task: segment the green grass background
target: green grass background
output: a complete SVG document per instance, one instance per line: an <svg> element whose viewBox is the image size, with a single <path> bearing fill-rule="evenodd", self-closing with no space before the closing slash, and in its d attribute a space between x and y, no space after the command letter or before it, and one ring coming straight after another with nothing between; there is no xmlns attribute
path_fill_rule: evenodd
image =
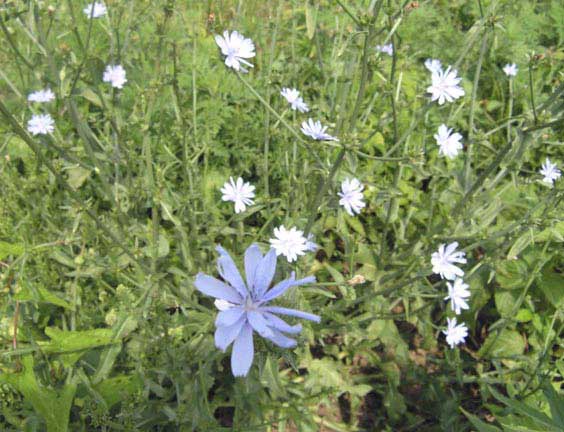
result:
<svg viewBox="0 0 564 432"><path fill-rule="evenodd" d="M0 429L8 431L219 430L264 431L523 431L558 431L564 425L562 398L564 281L562 179L550 189L537 173L546 156L564 169L563 78L564 7L560 1L258 1L107 0L109 17L89 21L82 11L87 1L4 1L0 6L0 98L3 109L0 124L0 369ZM215 275L215 244L221 244L239 259L252 241L266 249L274 227L282 224L312 231L321 249L294 264L279 264L279 279L293 271L317 276L318 284L290 291L283 303L322 315L322 324L306 324L295 350L280 350L255 337L256 358L248 379L233 379L228 357L213 344L215 308L191 283L198 270ZM466 345L450 351L440 333L450 313L444 282L431 274L430 256L440 243L458 241L469 257L465 279L472 289L471 308L460 317L471 329ZM224 65L212 35L236 29L256 43L255 67L242 80ZM457 66L466 96L441 108L424 93L431 80L422 62L429 57ZM298 125L308 117L289 110L279 92L282 87L298 87L312 111L341 140L339 144L311 142L301 136ZM218 190L230 176L241 176L257 186L257 204L237 216ZM366 210L352 219L337 205L340 180L355 175L365 184ZM452 161L439 157L433 134L442 122L464 135L465 152ZM24 128L32 113L48 111L56 121L53 137L29 138ZM122 91L114 91L100 79L108 63L122 63L129 79ZM56 102L40 106L27 104L27 93L47 86L57 94ZM514 61L520 69L510 83L501 67ZM394 57L376 52L376 44L394 43ZM347 283L358 274L365 283Z"/></svg>

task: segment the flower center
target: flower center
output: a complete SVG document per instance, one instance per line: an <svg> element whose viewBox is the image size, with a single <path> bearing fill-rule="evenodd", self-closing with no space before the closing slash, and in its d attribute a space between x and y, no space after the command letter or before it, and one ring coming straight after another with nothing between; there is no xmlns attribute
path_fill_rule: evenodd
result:
<svg viewBox="0 0 564 432"><path fill-rule="evenodd" d="M253 311L257 309L257 305L254 303L252 298L250 297L252 296L248 296L245 302L244 309L246 312Z"/></svg>

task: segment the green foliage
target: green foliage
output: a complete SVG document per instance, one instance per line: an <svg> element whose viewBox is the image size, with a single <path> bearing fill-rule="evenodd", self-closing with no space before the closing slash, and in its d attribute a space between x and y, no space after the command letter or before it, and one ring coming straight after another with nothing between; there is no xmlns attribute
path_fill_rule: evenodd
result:
<svg viewBox="0 0 564 432"><path fill-rule="evenodd" d="M564 7L560 1L507 0L402 2L370 1L244 1L106 0L109 16L90 21L81 12L87 2L4 1L0 7L0 289L0 430L277 431L451 430L506 431L563 430L564 231L562 178L549 187L537 173L546 157L564 167L563 86ZM221 244L241 262L244 249L255 241L266 251L274 227L283 225L313 232L320 249L289 265L280 257L277 277L315 275L318 283L289 291L278 303L322 315L321 325L305 323L296 348L285 351L255 337L255 360L248 378L232 377L228 357L214 346L215 306L193 288L193 277L200 271L215 275L216 244ZM470 328L466 343L451 351L441 335L451 311L444 282L431 272L430 256L441 244L457 241L466 253L465 278L471 289L470 308L457 318ZM435 57L458 70L466 96L448 105L429 104L425 92L430 80L423 61ZM250 72L239 77L225 65L212 35L235 29L253 40L258 50ZM256 204L237 215L218 190L233 175L256 185ZM357 176L365 186L366 209L352 218L338 205L341 180ZM453 160L440 157L433 136L442 123L463 134L464 151ZM336 144L304 139L298 127L308 117L321 120L340 141ZM31 114L49 112L57 122L54 135L32 137L24 131ZM101 80L105 66L112 62L124 65L128 81L119 92ZM279 93L282 87L297 87L312 110L306 115L291 110ZM27 103L26 95L45 86L57 93L56 101L42 105ZM510 81L501 67L514 61L520 69ZM390 41L395 46L392 58L374 48Z"/></svg>

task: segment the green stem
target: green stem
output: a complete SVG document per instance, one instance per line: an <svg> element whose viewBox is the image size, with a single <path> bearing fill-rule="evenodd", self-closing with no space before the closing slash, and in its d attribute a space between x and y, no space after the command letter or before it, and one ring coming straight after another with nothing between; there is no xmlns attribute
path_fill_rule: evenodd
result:
<svg viewBox="0 0 564 432"><path fill-rule="evenodd" d="M488 35L487 28L484 28L478 62L476 68L473 85L469 118L469 125L468 140L464 171L464 182L465 188L467 191L470 181L470 169L471 165L474 135L474 118L478 87L482 64L487 47Z"/></svg>
<svg viewBox="0 0 564 432"><path fill-rule="evenodd" d="M533 112L534 120L534 124L536 125L538 121L534 98L534 93L532 75L532 59L529 63L528 72L529 81L530 97Z"/></svg>

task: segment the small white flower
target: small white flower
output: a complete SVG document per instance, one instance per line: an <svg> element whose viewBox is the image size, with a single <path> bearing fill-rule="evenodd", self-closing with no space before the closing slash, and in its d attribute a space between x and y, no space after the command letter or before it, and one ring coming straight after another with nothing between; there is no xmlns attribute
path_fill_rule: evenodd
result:
<svg viewBox="0 0 564 432"><path fill-rule="evenodd" d="M302 232L295 227L293 227L288 231L283 225L274 229L274 234L275 238L270 238L270 246L275 249L277 255L283 255L287 258L288 262L292 262L296 260L299 255L304 255L307 251L307 241Z"/></svg>
<svg viewBox="0 0 564 432"><path fill-rule="evenodd" d="M309 234L308 234L306 242L306 250L309 252L315 252L319 247L319 245L314 242L314 237L312 233L311 233Z"/></svg>
<svg viewBox="0 0 564 432"><path fill-rule="evenodd" d="M514 63L512 64L506 64L503 69L504 73L508 76L513 77L517 75L518 69L516 64Z"/></svg>
<svg viewBox="0 0 564 432"><path fill-rule="evenodd" d="M28 122L27 127L28 131L34 135L43 134L48 134L54 132L54 121L49 114L35 114Z"/></svg>
<svg viewBox="0 0 564 432"><path fill-rule="evenodd" d="M543 182L553 184L555 180L561 177L561 171L557 168L556 164L551 163L550 159L546 157L545 163L541 165L543 166L539 173L544 176Z"/></svg>
<svg viewBox="0 0 564 432"><path fill-rule="evenodd" d="M327 126L323 126L319 120L314 122L311 118L306 121L302 122L301 131L306 135L316 140L334 141L338 141L338 139L326 133Z"/></svg>
<svg viewBox="0 0 564 432"><path fill-rule="evenodd" d="M343 206L349 215L354 216L355 213L360 213L361 209L365 207L365 203L363 200L363 192L364 187L357 178L350 179L346 178L341 184L341 192L337 192L341 198L338 203Z"/></svg>
<svg viewBox="0 0 564 432"><path fill-rule="evenodd" d="M377 51L387 54L390 56L393 56L393 51L394 51L392 42L388 44L382 45L377 45L376 48Z"/></svg>
<svg viewBox="0 0 564 432"><path fill-rule="evenodd" d="M229 309L234 306L234 304L229 302L229 301L222 299L216 299L214 302L214 304L219 311L224 311Z"/></svg>
<svg viewBox="0 0 564 432"><path fill-rule="evenodd" d="M464 271L452 263L466 263L465 252L455 250L458 246L458 242L454 242L445 247L445 243L440 245L438 251L432 254L431 262L433 267L432 269L434 273L440 274L441 278L450 280L454 280L456 276L461 277L464 275Z"/></svg>
<svg viewBox="0 0 564 432"><path fill-rule="evenodd" d="M442 71L442 65L440 60L436 59L427 59L424 64L427 69L432 73L440 71Z"/></svg>
<svg viewBox="0 0 564 432"><path fill-rule="evenodd" d="M254 191L256 187L249 183L244 182L241 177L237 178L236 183L231 176L229 182L225 183L221 190L223 194L222 199L224 201L231 201L235 203L235 213L239 213L245 211L246 207L254 204L252 198L256 197Z"/></svg>
<svg viewBox="0 0 564 432"><path fill-rule="evenodd" d="M451 300L451 307L455 314L460 314L462 309L469 309L469 306L466 300L470 297L469 285L464 283L463 279L459 278L456 278L453 284L447 281L448 295L443 300Z"/></svg>
<svg viewBox="0 0 564 432"><path fill-rule="evenodd" d="M107 66L103 75L103 81L111 83L112 87L121 89L127 81L126 76L126 72L121 65L107 65Z"/></svg>
<svg viewBox="0 0 564 432"><path fill-rule="evenodd" d="M440 148L439 149L439 154L443 155L451 159L458 155L458 154L463 147L462 143L459 141L462 139L462 135L458 133L452 133L452 129L447 128L447 126L443 124L439 126L438 131L434 136L435 139Z"/></svg>
<svg viewBox="0 0 564 432"><path fill-rule="evenodd" d="M446 340L452 349L453 348L460 343L464 343L465 339L468 335L468 329L464 323L457 325L457 321L456 318L447 318L448 328L442 332L446 335Z"/></svg>
<svg viewBox="0 0 564 432"><path fill-rule="evenodd" d="M309 111L309 108L300 95L300 93L297 89L283 88L281 94L291 105L292 110L298 110L303 113Z"/></svg>
<svg viewBox="0 0 564 432"><path fill-rule="evenodd" d="M432 101L438 100L439 105L443 105L445 101L450 102L463 96L465 92L459 85L461 78L457 76L457 70L451 70L450 65L445 71L439 70L432 71L432 85L427 88L427 92L432 94Z"/></svg>
<svg viewBox="0 0 564 432"><path fill-rule="evenodd" d="M229 33L229 31L224 31L223 36L217 35L215 36L215 40L218 46L220 47L222 54L226 56L225 61L225 65L234 69L237 71L248 72L245 68L241 66L241 63L249 67L253 67L253 65L244 59L255 57L255 46L251 39L246 38L236 31Z"/></svg>
<svg viewBox="0 0 564 432"><path fill-rule="evenodd" d="M55 97L55 95L52 91L52 90L48 88L33 92L28 95L28 101L32 102L43 103L52 101Z"/></svg>
<svg viewBox="0 0 564 432"><path fill-rule="evenodd" d="M88 18L92 17L93 18L98 18L103 16L106 15L107 11L106 6L101 2L93 2L83 9L83 11L87 16Z"/></svg>

